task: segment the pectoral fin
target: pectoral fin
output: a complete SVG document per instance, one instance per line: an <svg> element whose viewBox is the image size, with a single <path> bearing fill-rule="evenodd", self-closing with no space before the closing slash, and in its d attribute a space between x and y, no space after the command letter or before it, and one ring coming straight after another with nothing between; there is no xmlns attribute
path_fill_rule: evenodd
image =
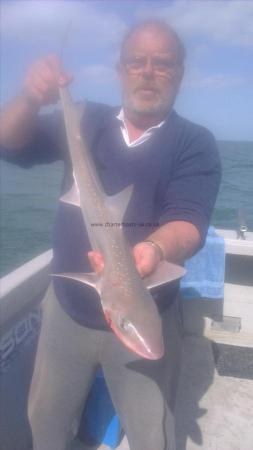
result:
<svg viewBox="0 0 253 450"><path fill-rule="evenodd" d="M160 262L156 270L150 275L142 279L146 287L151 290L151 289L165 285L171 282L172 281L179 279L186 273L186 269L182 267L172 263L170 263L166 261L161 261L163 262Z"/></svg>
<svg viewBox="0 0 253 450"><path fill-rule="evenodd" d="M98 293L100 296L100 278L94 273L61 273L57 274L51 274L52 276L57 277L65 278L74 280L89 286L95 289Z"/></svg>

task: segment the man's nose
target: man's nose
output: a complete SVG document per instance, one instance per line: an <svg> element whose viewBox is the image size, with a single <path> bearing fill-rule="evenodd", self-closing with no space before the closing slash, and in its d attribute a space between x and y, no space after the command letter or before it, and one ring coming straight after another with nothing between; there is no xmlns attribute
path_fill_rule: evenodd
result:
<svg viewBox="0 0 253 450"><path fill-rule="evenodd" d="M154 76L154 68L152 62L152 60L147 58L143 67L142 73L144 78L149 78Z"/></svg>

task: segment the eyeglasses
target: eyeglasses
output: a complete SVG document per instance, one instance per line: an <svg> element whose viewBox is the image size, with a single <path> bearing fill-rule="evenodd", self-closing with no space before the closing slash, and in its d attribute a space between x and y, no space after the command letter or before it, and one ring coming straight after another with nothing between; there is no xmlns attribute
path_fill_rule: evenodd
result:
<svg viewBox="0 0 253 450"><path fill-rule="evenodd" d="M173 76L178 65L178 62L173 61L170 59L156 56L151 58L150 59L152 69L157 75L166 76L170 77ZM137 56L132 57L124 58L123 63L129 73L134 75L139 74L145 69L149 60L147 57Z"/></svg>

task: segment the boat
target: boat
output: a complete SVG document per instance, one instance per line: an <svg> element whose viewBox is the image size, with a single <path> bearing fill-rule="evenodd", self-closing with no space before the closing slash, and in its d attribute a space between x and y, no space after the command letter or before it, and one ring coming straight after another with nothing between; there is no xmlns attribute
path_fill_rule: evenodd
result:
<svg viewBox="0 0 253 450"><path fill-rule="evenodd" d="M195 450L201 448L208 450L252 450L253 434L253 249L253 232L249 232L246 227L241 226L239 230L216 229L217 234L225 239L225 264L224 295L221 299L201 298L196 297L190 300L182 300L183 334L183 357L176 411L176 424L177 450ZM34 258L1 279L0 316L0 357L0 450L32 450L32 442L27 416L27 398L32 372L41 318L40 304L50 279L50 262L52 258L52 249ZM122 450L129 450L126 436L117 444L107 444L103 441L97 443L95 448L104 449L115 448ZM80 437L86 433L80 433L73 444L73 450L87 450L93 442L83 442ZM118 438L122 437L121 429Z"/></svg>

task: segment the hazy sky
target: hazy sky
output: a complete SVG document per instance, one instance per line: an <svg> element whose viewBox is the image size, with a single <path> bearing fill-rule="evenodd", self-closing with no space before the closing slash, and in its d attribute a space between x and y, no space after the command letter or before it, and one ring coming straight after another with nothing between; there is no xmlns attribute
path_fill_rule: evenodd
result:
<svg viewBox="0 0 253 450"><path fill-rule="evenodd" d="M66 69L75 76L71 91L76 99L86 98L113 104L120 104L120 90L114 68L122 35L130 25L143 18L160 17L169 22L180 34L187 50L186 73L181 92L175 106L177 112L193 121L203 124L213 131L218 139L239 140L253 140L253 0L220 0L128 1L66 1L35 0L17 1L2 1L1 10L1 104L18 92L27 68L33 60L49 53L60 53L63 46L62 54ZM63 41L69 26L68 38Z"/></svg>

